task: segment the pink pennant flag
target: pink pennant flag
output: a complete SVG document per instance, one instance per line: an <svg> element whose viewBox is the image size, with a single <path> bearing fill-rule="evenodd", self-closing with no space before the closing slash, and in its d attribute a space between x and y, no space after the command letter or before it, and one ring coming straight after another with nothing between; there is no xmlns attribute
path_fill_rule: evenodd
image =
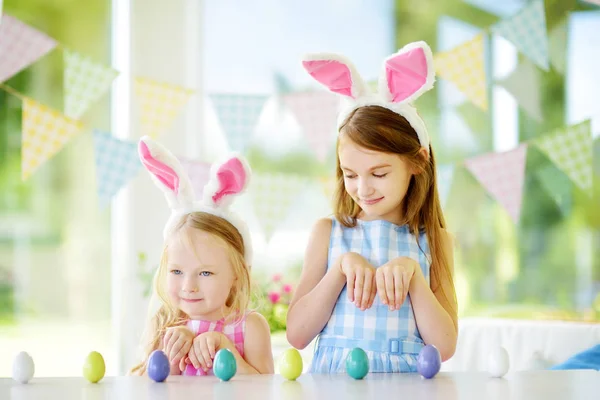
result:
<svg viewBox="0 0 600 400"><path fill-rule="evenodd" d="M287 95L283 97L284 102L294 115L301 127L310 147L316 155L319 161L324 162L330 149L333 145L336 134L336 122L339 100L335 95L325 92L301 92Z"/></svg>
<svg viewBox="0 0 600 400"><path fill-rule="evenodd" d="M178 157L180 162L184 169L187 173L191 181L192 185L195 195L199 198L202 196L203 190L210 177L210 172L211 164L209 163L198 161L185 159L185 158Z"/></svg>
<svg viewBox="0 0 600 400"><path fill-rule="evenodd" d="M465 161L465 166L496 200L505 207L515 223L519 221L522 202L522 196L527 148L527 144L522 144L515 149L507 152L497 153L490 153L469 159Z"/></svg>
<svg viewBox="0 0 600 400"><path fill-rule="evenodd" d="M56 47L57 43L54 39L11 16L4 14L0 21L0 82L4 82L48 53Z"/></svg>

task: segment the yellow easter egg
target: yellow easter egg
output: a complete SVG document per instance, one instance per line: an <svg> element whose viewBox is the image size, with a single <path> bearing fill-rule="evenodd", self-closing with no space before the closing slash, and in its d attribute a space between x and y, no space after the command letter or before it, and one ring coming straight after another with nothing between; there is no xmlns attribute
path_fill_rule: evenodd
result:
<svg viewBox="0 0 600 400"><path fill-rule="evenodd" d="M93 350L86 358L84 363L83 370L83 375L88 381L92 383L96 383L100 381L104 376L105 372L105 363L103 358L101 354Z"/></svg>
<svg viewBox="0 0 600 400"><path fill-rule="evenodd" d="M295 380L302 374L303 368L303 361L301 356L298 350L293 348L287 350L283 353L279 362L279 368L281 375L285 378L289 380Z"/></svg>

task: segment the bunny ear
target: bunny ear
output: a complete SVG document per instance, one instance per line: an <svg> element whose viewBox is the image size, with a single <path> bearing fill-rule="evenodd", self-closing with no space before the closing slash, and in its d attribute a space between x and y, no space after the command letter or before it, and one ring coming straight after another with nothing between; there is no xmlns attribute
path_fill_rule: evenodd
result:
<svg viewBox="0 0 600 400"><path fill-rule="evenodd" d="M228 158L225 162L214 164L211 170L211 177L204 189L204 203L216 207L228 207L234 196L243 193L248 184L251 175L251 171L249 166L243 157L236 155Z"/></svg>
<svg viewBox="0 0 600 400"><path fill-rule="evenodd" d="M139 155L142 163L151 175L152 179L160 189L164 192L171 209L176 209L189 207L193 204L194 196L192 185L188 177L177 158L161 145L145 135L139 142L138 149Z"/></svg>
<svg viewBox="0 0 600 400"><path fill-rule="evenodd" d="M407 44L395 54L387 58L384 63L384 69L380 78L379 85L379 93L384 96L386 100L396 103L404 102L409 103L416 99L424 93L432 88L435 80L435 72L431 50L425 42L421 41Z"/></svg>
<svg viewBox="0 0 600 400"><path fill-rule="evenodd" d="M343 56L334 54L317 53L304 56L302 63L306 71L316 80L333 92L354 99L366 93L366 86L358 73L352 63Z"/></svg>

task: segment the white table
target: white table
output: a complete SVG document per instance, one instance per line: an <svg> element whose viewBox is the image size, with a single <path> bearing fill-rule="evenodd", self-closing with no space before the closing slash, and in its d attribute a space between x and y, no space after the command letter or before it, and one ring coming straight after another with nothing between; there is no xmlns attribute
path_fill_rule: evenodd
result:
<svg viewBox="0 0 600 400"><path fill-rule="evenodd" d="M51 400L56 399L64 400L77 399L89 400L110 399L193 399L209 398L220 399L317 399L340 400L365 399L442 399L446 400L463 399L485 399L490 400L531 399L571 399L600 399L600 372L591 370L576 371L538 371L511 373L502 378L490 378L486 373L440 373L434 379L426 380L416 374L369 374L364 380L356 381L346 375L303 375L296 381L287 381L279 375L247 376L238 375L228 382L219 382L214 376L204 377L169 377L165 383L156 383L144 377L108 377L96 384L90 384L82 378L36 378L24 386L6 378L0 379L0 399L22 400L39 399Z"/></svg>

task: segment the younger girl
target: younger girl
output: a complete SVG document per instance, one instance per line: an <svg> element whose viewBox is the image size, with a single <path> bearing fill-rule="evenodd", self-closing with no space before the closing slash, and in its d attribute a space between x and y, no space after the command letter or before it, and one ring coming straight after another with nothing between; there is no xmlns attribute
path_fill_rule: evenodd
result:
<svg viewBox="0 0 600 400"><path fill-rule="evenodd" d="M306 252L302 276L288 313L287 338L294 347L304 348L319 334L311 368L312 372L344 372L346 356L353 347L361 347L369 356L371 372L416 372L416 357L425 344L435 344L445 361L454 354L457 338L457 306L453 281L453 256L451 239L446 229L436 187L436 165L425 125L411 102L433 87L434 75L431 50L424 42L411 43L384 61L377 94L369 90L350 62L337 55L316 54L306 58L303 65L312 77L345 99L338 121L339 126L335 218L319 220L313 229Z"/></svg>
<svg viewBox="0 0 600 400"><path fill-rule="evenodd" d="M149 322L144 362L132 369L133 374L145 374L149 354L156 349L163 350L171 362L171 374L204 375L211 373L212 363L218 350L225 348L232 351L237 361L238 374L273 374L273 362L269 327L264 317L258 313L249 312L251 243L248 229L244 222L228 209L234 196L243 192L249 179L250 171L244 159L235 156L212 166L210 182L205 186L202 201L195 201L191 183L177 159L161 145L144 136L139 143L139 153L143 164L150 173L153 180L163 191L172 212L164 230L165 245L154 281L155 294L160 301L159 309Z"/></svg>

